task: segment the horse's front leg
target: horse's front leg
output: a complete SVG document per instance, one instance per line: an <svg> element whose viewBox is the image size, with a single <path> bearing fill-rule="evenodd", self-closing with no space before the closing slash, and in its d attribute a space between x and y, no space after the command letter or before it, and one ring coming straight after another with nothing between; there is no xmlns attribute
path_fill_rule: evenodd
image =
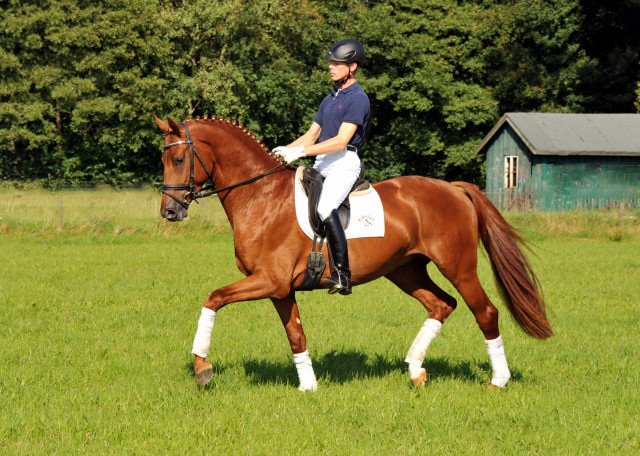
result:
<svg viewBox="0 0 640 456"><path fill-rule="evenodd" d="M295 295L292 291L285 299L271 299L283 323L292 350L294 363L296 367L300 383L299 391L317 391L317 383L311 360L306 345L306 338L301 323L298 307L295 299Z"/></svg>
<svg viewBox="0 0 640 456"><path fill-rule="evenodd" d="M253 274L237 282L214 291L204 303L198 323L198 327L194 341L192 351L194 358L194 369L197 385L202 388L213 378L213 369L211 364L206 361L210 348L212 331L214 326L217 311L226 305L233 302L254 300L288 294L288 289L279 290L277 285L267 277L260 274Z"/></svg>

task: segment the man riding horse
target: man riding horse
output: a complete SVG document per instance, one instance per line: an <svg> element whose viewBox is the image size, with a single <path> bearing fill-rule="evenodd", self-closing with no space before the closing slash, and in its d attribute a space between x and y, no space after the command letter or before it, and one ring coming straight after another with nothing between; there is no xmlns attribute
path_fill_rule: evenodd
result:
<svg viewBox="0 0 640 456"><path fill-rule="evenodd" d="M483 288L477 273L479 239L484 246L501 296L514 319L527 334L540 339L549 338L552 333L540 284L520 246L524 242L482 191L472 184L461 182L450 183L420 176L401 176L372 184L384 208L384 236L352 238L349 254L355 270L350 274L345 235L335 210L347 195L361 170L356 148L362 146L369 114L369 100L357 83L354 74L364 59L364 48L359 41L350 39L337 42L328 53L330 74L337 86L323 101L312 125L306 133L286 147L278 148L278 159L243 126L224 118L198 119L181 122L155 120L165 134L161 212L168 221L180 221L186 218L190 204L200 198L217 194L233 228L236 264L245 277L213 291L204 301L193 346L195 379L199 388L207 385L214 376L213 364L207 361L216 314L229 303L270 298L284 326L300 381L299 391L316 391L317 384L295 294L305 280L310 240L296 223L296 172L282 165L304 156L316 156L315 168L326 178L318 210L325 225L336 271L322 273L326 282L315 288L331 287L330 292L349 294L352 287L384 276L406 293L420 302L428 314L405 359L413 385L425 385L427 373L423 363L429 347L457 305L457 299L432 281L427 266L432 263L457 291L472 312L483 335L492 370L491 385L500 388L507 386L510 375L498 322L498 311Z"/></svg>
<svg viewBox="0 0 640 456"><path fill-rule="evenodd" d="M329 289L330 295L338 292L344 295L351 294L352 290L346 237L337 212L338 207L347 197L360 173L361 165L357 152L358 148L362 147L369 117L370 105L368 97L356 80L356 73L365 58L365 50L363 44L355 39L345 39L334 44L324 57L329 59L329 72L335 84L333 90L322 101L312 124L307 132L288 145L275 148L273 152L282 157L288 164L304 156L316 156L314 168L320 172L325 179L317 210L326 230L331 255L333 262L333 270L330 277L323 279L323 286Z"/></svg>

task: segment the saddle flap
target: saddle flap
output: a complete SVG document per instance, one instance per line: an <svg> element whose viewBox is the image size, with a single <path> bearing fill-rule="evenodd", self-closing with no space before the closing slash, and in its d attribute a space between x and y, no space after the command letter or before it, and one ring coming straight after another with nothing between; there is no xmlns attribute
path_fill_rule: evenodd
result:
<svg viewBox="0 0 640 456"><path fill-rule="evenodd" d="M322 238L326 237L324 226L317 213L317 208L322 190L324 179L320 172L313 168L301 166L297 168L296 178L308 199L309 221L312 229L318 236ZM364 166L361 166L360 174L353 187L349 196L343 201L338 209L339 216L344 230L348 227L350 219L350 206L349 197L363 195L371 192L371 184L364 179Z"/></svg>

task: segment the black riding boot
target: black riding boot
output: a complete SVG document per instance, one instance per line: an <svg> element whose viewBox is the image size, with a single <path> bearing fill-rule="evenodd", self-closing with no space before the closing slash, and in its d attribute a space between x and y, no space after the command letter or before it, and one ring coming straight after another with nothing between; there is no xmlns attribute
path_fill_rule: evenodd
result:
<svg viewBox="0 0 640 456"><path fill-rule="evenodd" d="M329 216L323 223L326 230L326 234L331 253L331 257L333 261L333 269L331 277L324 279L323 284L330 287L329 294L333 294L337 292L344 295L352 294L351 277L351 273L349 267L347 242L344 230L342 227L337 210L333 210Z"/></svg>

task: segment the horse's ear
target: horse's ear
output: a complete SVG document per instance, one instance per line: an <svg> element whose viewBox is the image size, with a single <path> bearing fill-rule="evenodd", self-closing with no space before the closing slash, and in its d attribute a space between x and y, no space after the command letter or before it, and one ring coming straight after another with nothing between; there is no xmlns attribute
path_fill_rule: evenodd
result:
<svg viewBox="0 0 640 456"><path fill-rule="evenodd" d="M169 117L167 117L169 128L170 132L174 134L179 136L180 134L180 127L178 123L177 123Z"/></svg>
<svg viewBox="0 0 640 456"><path fill-rule="evenodd" d="M165 134L169 134L170 130L170 128L168 124L156 116L154 112L154 117L156 122L159 127Z"/></svg>
<svg viewBox="0 0 640 456"><path fill-rule="evenodd" d="M166 123L159 118L154 114L154 117L159 128L167 135L171 133L178 135L180 134L180 125L168 117L168 123Z"/></svg>

